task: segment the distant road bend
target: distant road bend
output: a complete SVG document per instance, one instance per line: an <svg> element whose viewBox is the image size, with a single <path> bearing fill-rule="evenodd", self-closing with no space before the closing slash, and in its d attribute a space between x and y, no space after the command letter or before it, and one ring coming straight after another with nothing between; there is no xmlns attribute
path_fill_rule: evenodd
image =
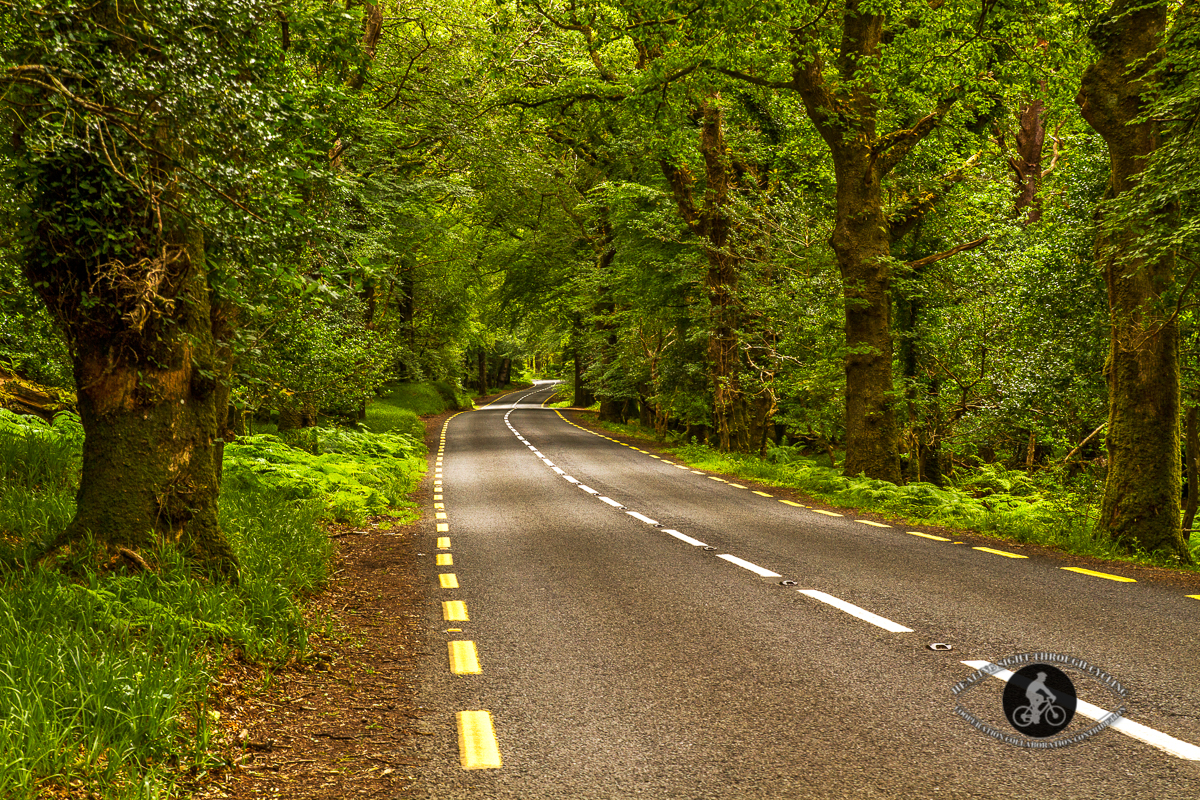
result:
<svg viewBox="0 0 1200 800"><path fill-rule="evenodd" d="M434 798L1158 798L1200 799L1200 665L1196 647L1200 588L1077 567L1070 560L1021 554L1019 546L954 540L804 507L767 488L729 481L580 428L543 404L552 383L539 384L447 421L435 460L433 516L419 542L434 598L427 615L431 651L422 691L429 761L421 793ZM1123 702L1128 710L1111 729L1055 750L1023 748L984 735L954 713L961 705L994 730L1015 734L1001 707L1006 675L984 677L956 699L951 689L982 667L1022 653L1062 654L1093 666L1129 689L1123 701L1097 677L1065 667L1082 702L1062 737L1085 731Z"/></svg>

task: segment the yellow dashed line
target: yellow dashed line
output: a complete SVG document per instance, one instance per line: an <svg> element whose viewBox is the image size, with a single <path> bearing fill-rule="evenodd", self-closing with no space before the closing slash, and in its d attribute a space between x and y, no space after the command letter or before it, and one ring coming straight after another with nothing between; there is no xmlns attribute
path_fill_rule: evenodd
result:
<svg viewBox="0 0 1200 800"><path fill-rule="evenodd" d="M450 537L438 537L437 541L437 545L438 549L451 549L451 541Z"/></svg>
<svg viewBox="0 0 1200 800"><path fill-rule="evenodd" d="M891 528L892 526L885 524L867 520L854 520L857 522L867 525L875 527L884 528Z"/></svg>
<svg viewBox="0 0 1200 800"><path fill-rule="evenodd" d="M742 485L731 483L728 485L733 488L742 489L747 489L748 487Z"/></svg>
<svg viewBox="0 0 1200 800"><path fill-rule="evenodd" d="M813 508L815 509L811 509L816 513L828 516L837 517L842 517L843 515L839 513Z"/></svg>
<svg viewBox="0 0 1200 800"><path fill-rule="evenodd" d="M437 509L444 509L444 503L440 502L435 502L434 504L434 508Z"/></svg>
<svg viewBox="0 0 1200 800"><path fill-rule="evenodd" d="M1188 598L1200 600L1200 595L1187 595Z"/></svg>
<svg viewBox="0 0 1200 800"><path fill-rule="evenodd" d="M708 475L709 479L720 482L727 483L727 481L721 478L713 476L709 476Z"/></svg>
<svg viewBox="0 0 1200 800"><path fill-rule="evenodd" d="M925 533L913 531L907 531L908 534L926 538L931 540L947 542L952 540L948 538Z"/></svg>
<svg viewBox="0 0 1200 800"><path fill-rule="evenodd" d="M434 500L441 500L443 499L443 495L441 494L435 494L434 496Z"/></svg>
<svg viewBox="0 0 1200 800"><path fill-rule="evenodd" d="M447 519L447 514L443 511L435 512L435 519L440 519L442 520Z"/></svg>
<svg viewBox="0 0 1200 800"><path fill-rule="evenodd" d="M439 575L440 588L447 589L456 589L460 587L455 573L444 573Z"/></svg>
<svg viewBox="0 0 1200 800"><path fill-rule="evenodd" d="M444 621L470 621L464 601L455 601L442 601Z"/></svg>
<svg viewBox="0 0 1200 800"><path fill-rule="evenodd" d="M444 553L446 554L436 554L436 560L435 562L437 566L449 566L453 565L453 558L452 554Z"/></svg>
<svg viewBox="0 0 1200 800"><path fill-rule="evenodd" d="M449 527L448 523L444 522L440 522L436 524L436 531L440 533L449 531Z"/></svg>
<svg viewBox="0 0 1200 800"><path fill-rule="evenodd" d="M490 713L486 711L458 711L457 720L461 766L464 770L498 768L502 766L499 750Z"/></svg>
<svg viewBox="0 0 1200 800"><path fill-rule="evenodd" d="M447 642L451 673L458 675L478 674L482 672L475 643L471 641L456 640Z"/></svg>
<svg viewBox="0 0 1200 800"><path fill-rule="evenodd" d="M988 553L1016 559L1023 559L1028 558L1028 556L985 547L973 547L973 549Z"/></svg>
<svg viewBox="0 0 1200 800"><path fill-rule="evenodd" d="M778 500L782 503L790 506L803 508L804 506L802 504L796 503L792 501L786 500Z"/></svg>
<svg viewBox="0 0 1200 800"><path fill-rule="evenodd" d="M763 497L772 498L773 496L768 493L756 490L754 490L753 493Z"/></svg>
<svg viewBox="0 0 1200 800"><path fill-rule="evenodd" d="M1061 569L1120 582L1137 582L1136 579L1095 571L1077 567L1062 567Z"/></svg>

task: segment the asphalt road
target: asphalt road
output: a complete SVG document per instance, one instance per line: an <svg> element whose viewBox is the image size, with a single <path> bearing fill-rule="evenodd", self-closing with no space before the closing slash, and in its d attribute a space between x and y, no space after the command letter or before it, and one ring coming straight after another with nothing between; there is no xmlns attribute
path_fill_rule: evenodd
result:
<svg viewBox="0 0 1200 800"><path fill-rule="evenodd" d="M576 427L541 405L549 391L539 386L447 421L433 512L419 541L430 585L429 652L422 693L428 762L421 794L446 798L1200 798L1200 598L1200 588L1143 577L1130 583L1063 569L1079 562L1040 554L1021 559L975 549L983 540L941 541L781 502L782 493L746 482L726 483ZM1026 653L1045 654L1010 666L1062 656L1091 666L1059 664L1098 717L1123 705L1127 710L1115 728L1086 735L1097 723L1080 712L1056 738L1085 737L1055 750L1017 746L983 734L956 713L956 708L1000 734L1017 736L1002 707L1003 679L983 675L957 696L952 691L981 665ZM991 548L1019 556L1023 548L991 542ZM1110 564L1108 575L1132 574ZM448 620L456 608L469 619Z"/></svg>

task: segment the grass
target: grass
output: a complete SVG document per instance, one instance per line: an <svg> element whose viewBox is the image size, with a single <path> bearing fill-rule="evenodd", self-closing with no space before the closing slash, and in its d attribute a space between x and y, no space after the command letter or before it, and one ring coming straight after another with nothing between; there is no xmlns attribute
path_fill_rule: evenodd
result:
<svg viewBox="0 0 1200 800"><path fill-rule="evenodd" d="M367 429L377 432L394 432L422 438L424 429L419 417L437 415L449 410L459 410L470 407L471 399L447 382L434 382L394 384L386 388L386 392L369 405L365 422Z"/></svg>
<svg viewBox="0 0 1200 800"><path fill-rule="evenodd" d="M47 538L61 530L73 513L82 437L77 420L60 414L54 425L0 411L0 797L17 800L74 794L116 800L182 797L219 763L213 745L220 728L208 692L225 659L235 655L261 663L282 663L309 655L309 626L303 614L304 597L320 588L327 579L332 547L321 522L341 516L355 517L402 500L423 469L423 447L410 437L330 429L303 432L302 449L268 435L229 445L221 498L221 521L241 564L238 584L216 584L194 573L181 553L168 545L143 555L153 568L149 572L96 574L85 546L60 570L34 560ZM305 474L311 486L305 491L295 487Z"/></svg>
<svg viewBox="0 0 1200 800"><path fill-rule="evenodd" d="M1095 478L1084 475L1069 483L1062 475L1051 475L1036 482L1022 471L1008 471L996 465L985 464L973 470L959 470L954 485L939 487L924 482L899 486L883 481L847 477L829 466L827 457L814 458L793 447L770 447L766 458L719 452L708 446L694 443L678 445L670 450L678 460L699 469L739 476L769 485L794 489L817 501L843 508L872 512L906 522L975 531L1011 541L1043 545L1078 555L1200 571L1200 533L1191 534L1190 548L1197 565L1182 565L1176 557L1145 553L1130 553L1096 526L1101 485ZM602 428L647 440L655 438L639 426L599 423Z"/></svg>

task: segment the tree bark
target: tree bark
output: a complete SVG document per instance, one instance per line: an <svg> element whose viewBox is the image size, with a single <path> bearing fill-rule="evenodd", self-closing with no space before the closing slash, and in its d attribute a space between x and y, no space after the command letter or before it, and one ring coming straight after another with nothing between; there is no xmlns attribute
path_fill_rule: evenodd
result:
<svg viewBox="0 0 1200 800"><path fill-rule="evenodd" d="M1104 272L1110 307L1110 347L1106 370L1109 392L1109 470L1102 501L1100 526L1131 550L1171 552L1187 562L1191 560L1181 528L1180 382L1177 323L1173 311L1163 299L1174 279L1174 258L1170 253L1148 256L1139 251L1137 221L1103 227L1097 241L1098 262ZM1168 16L1165 1L1146 5L1128 0L1116 0L1091 32L1100 56L1086 71L1076 100L1089 124L1105 139L1109 149L1111 173L1107 197L1115 197L1132 188L1160 140L1159 124L1141 119L1154 67L1161 59L1160 47Z"/></svg>
<svg viewBox="0 0 1200 800"><path fill-rule="evenodd" d="M118 322L102 328L84 314L67 315L59 304L57 318L71 342L81 421L85 432L81 482L76 498L76 515L61 537L63 544L78 545L90 537L106 548L144 549L164 540L177 545L204 568L236 575L237 561L218 524L218 505L223 451L222 438L229 406L229 362L226 344L217 338L226 326L222 309L214 306L207 280L203 237L197 230L179 232L180 253L169 269L178 276L167 324L147 321L141 331L120 330ZM27 274L36 275L43 265L27 264ZM53 308L59 298L44 297ZM60 291L55 286L43 289L47 293Z"/></svg>
<svg viewBox="0 0 1200 800"><path fill-rule="evenodd" d="M1200 430L1198 430L1198 407L1193 405L1188 407L1186 415L1186 456L1187 500L1182 524L1183 534L1186 541L1193 526L1198 507L1200 507Z"/></svg>

